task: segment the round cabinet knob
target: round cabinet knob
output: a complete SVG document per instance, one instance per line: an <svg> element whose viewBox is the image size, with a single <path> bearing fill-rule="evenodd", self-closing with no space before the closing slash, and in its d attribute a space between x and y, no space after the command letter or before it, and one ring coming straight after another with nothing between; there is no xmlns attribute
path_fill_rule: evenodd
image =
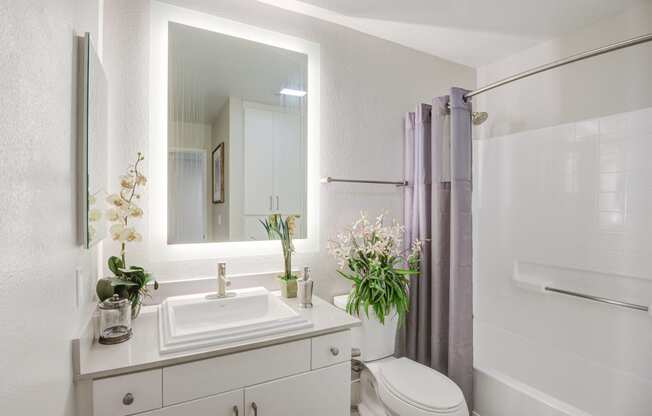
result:
<svg viewBox="0 0 652 416"><path fill-rule="evenodd" d="M340 350L339 349L339 348L333 346L333 347L330 348L330 351L333 356L335 356L339 355Z"/></svg>
<svg viewBox="0 0 652 416"><path fill-rule="evenodd" d="M131 405L134 401L134 396L130 393L126 393L122 400L122 401L124 405Z"/></svg>

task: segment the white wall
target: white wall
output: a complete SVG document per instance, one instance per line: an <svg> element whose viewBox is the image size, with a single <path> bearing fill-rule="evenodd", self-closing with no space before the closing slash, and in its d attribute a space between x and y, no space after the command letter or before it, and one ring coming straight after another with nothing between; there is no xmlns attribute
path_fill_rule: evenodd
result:
<svg viewBox="0 0 652 416"><path fill-rule="evenodd" d="M652 79L649 75L652 64L652 44L648 43L586 60L527 78L478 96L474 100L474 108L483 111L492 110L489 120L478 130L477 138L498 136L510 133L612 114L652 106ZM502 60L478 69L477 84L481 86L528 69L578 53L651 32L652 4L646 1L639 6L563 37L526 50Z"/></svg>
<svg viewBox="0 0 652 416"><path fill-rule="evenodd" d="M149 109L148 105L149 87L149 0L111 0L105 2L103 27L104 49L104 65L109 87L109 171L110 189L118 189L118 178L134 160L139 151L146 155L143 163L144 171L147 172L148 160L147 147L148 139ZM134 265L146 264L147 253L142 248L146 245L135 243L127 247L127 263ZM105 241L105 256L118 255L119 247L116 243ZM145 208L145 216L136 227L143 237L147 239L147 209ZM148 207L148 193L145 189L140 200L141 206Z"/></svg>
<svg viewBox="0 0 652 416"><path fill-rule="evenodd" d="M211 0L184 1L180 0L171 3L194 7L200 10L316 42L321 45L321 175L394 180L402 178L402 116L420 102L428 102L435 96L445 94L452 85L472 88L475 84L475 72L470 68L455 64L329 23L262 4L255 1ZM401 219L402 213L401 191L391 186L341 185L336 184L322 187L320 213L321 252L313 255L300 256L294 263L297 268L307 263L312 266L317 279L316 292L325 297L345 291L348 285L336 275L334 262L325 251L326 241L343 227L349 225L363 208L374 214L384 209ZM215 253L215 258L202 261L148 265L161 280L214 275L215 263L221 253ZM281 255L272 257L229 261L229 272L234 273L282 270ZM119 37L128 36L129 31L135 31L137 38L135 42L140 45L139 33L149 28L127 27L133 14L115 20L116 28L128 30ZM140 131L148 127L141 116L118 120L128 128ZM146 65L147 53L129 62L136 72ZM135 140L124 134L115 140ZM117 152L126 147L122 144L116 144ZM146 256L142 245L138 256ZM121 70L127 73L131 69L126 66ZM139 111L143 101L138 98ZM121 47L132 47L123 43Z"/></svg>
<svg viewBox="0 0 652 416"><path fill-rule="evenodd" d="M47 0L13 0L0 5L0 178L0 236L0 332L0 406L2 414L39 415L74 415L74 391L72 382L71 341L89 317L94 305L91 301L96 275L96 252L82 249L78 241L77 181L79 173L76 122L77 55L74 34L89 31L97 47L100 40L101 1ZM76 268L82 272L81 304L76 306Z"/></svg>
<svg viewBox="0 0 652 416"><path fill-rule="evenodd" d="M517 288L512 281L514 264L518 263L520 274L564 288L644 304L652 304L652 246L650 146L652 142L652 45L642 45L579 63L506 86L473 99L475 108L491 114L475 144L475 264L476 410L482 416L540 416L544 415L649 416L652 412L652 323L650 315L556 295L532 293ZM647 4L593 26L494 63L478 71L479 86L514 73L588 49L652 31L652 5Z"/></svg>

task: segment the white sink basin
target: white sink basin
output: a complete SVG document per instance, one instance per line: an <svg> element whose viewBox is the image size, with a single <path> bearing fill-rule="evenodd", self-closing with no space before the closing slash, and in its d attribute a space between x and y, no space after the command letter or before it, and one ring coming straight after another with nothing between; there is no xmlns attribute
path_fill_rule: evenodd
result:
<svg viewBox="0 0 652 416"><path fill-rule="evenodd" d="M212 293L208 293L167 298L159 307L159 337L161 353L175 352L242 341L311 327L312 323L265 289L261 287L228 291L231 297L215 298Z"/></svg>

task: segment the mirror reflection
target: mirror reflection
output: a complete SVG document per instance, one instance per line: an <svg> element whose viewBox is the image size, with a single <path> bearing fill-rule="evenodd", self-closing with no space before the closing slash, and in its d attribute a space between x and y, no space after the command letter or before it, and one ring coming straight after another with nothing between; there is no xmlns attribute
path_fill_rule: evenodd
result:
<svg viewBox="0 0 652 416"><path fill-rule="evenodd" d="M267 234L259 221L271 214L298 215L295 238L306 238L306 151L307 55L213 32L174 23L169 23L168 82L168 244L236 241L267 240Z"/></svg>
<svg viewBox="0 0 652 416"><path fill-rule="evenodd" d="M82 195L82 241L86 248L90 248L106 237L107 233L107 225L104 216L106 209L107 184L108 180L107 174L108 168L106 158L108 151L108 92L108 84L104 70L88 33L83 37L79 39L80 65L80 98L79 102L80 114L81 161L82 165L81 186L85 191Z"/></svg>

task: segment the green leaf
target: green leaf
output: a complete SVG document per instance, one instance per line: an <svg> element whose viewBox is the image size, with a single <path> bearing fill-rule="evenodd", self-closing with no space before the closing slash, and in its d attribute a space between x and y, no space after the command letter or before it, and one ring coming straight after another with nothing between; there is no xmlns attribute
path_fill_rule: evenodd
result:
<svg viewBox="0 0 652 416"><path fill-rule="evenodd" d="M111 272L116 276L120 276L121 274L120 269L124 269L124 265L120 257L115 256L111 256L108 260L108 267Z"/></svg>
<svg viewBox="0 0 652 416"><path fill-rule="evenodd" d="M139 285L138 283L127 280L120 278L110 278L111 280L111 285L114 287L138 287Z"/></svg>

